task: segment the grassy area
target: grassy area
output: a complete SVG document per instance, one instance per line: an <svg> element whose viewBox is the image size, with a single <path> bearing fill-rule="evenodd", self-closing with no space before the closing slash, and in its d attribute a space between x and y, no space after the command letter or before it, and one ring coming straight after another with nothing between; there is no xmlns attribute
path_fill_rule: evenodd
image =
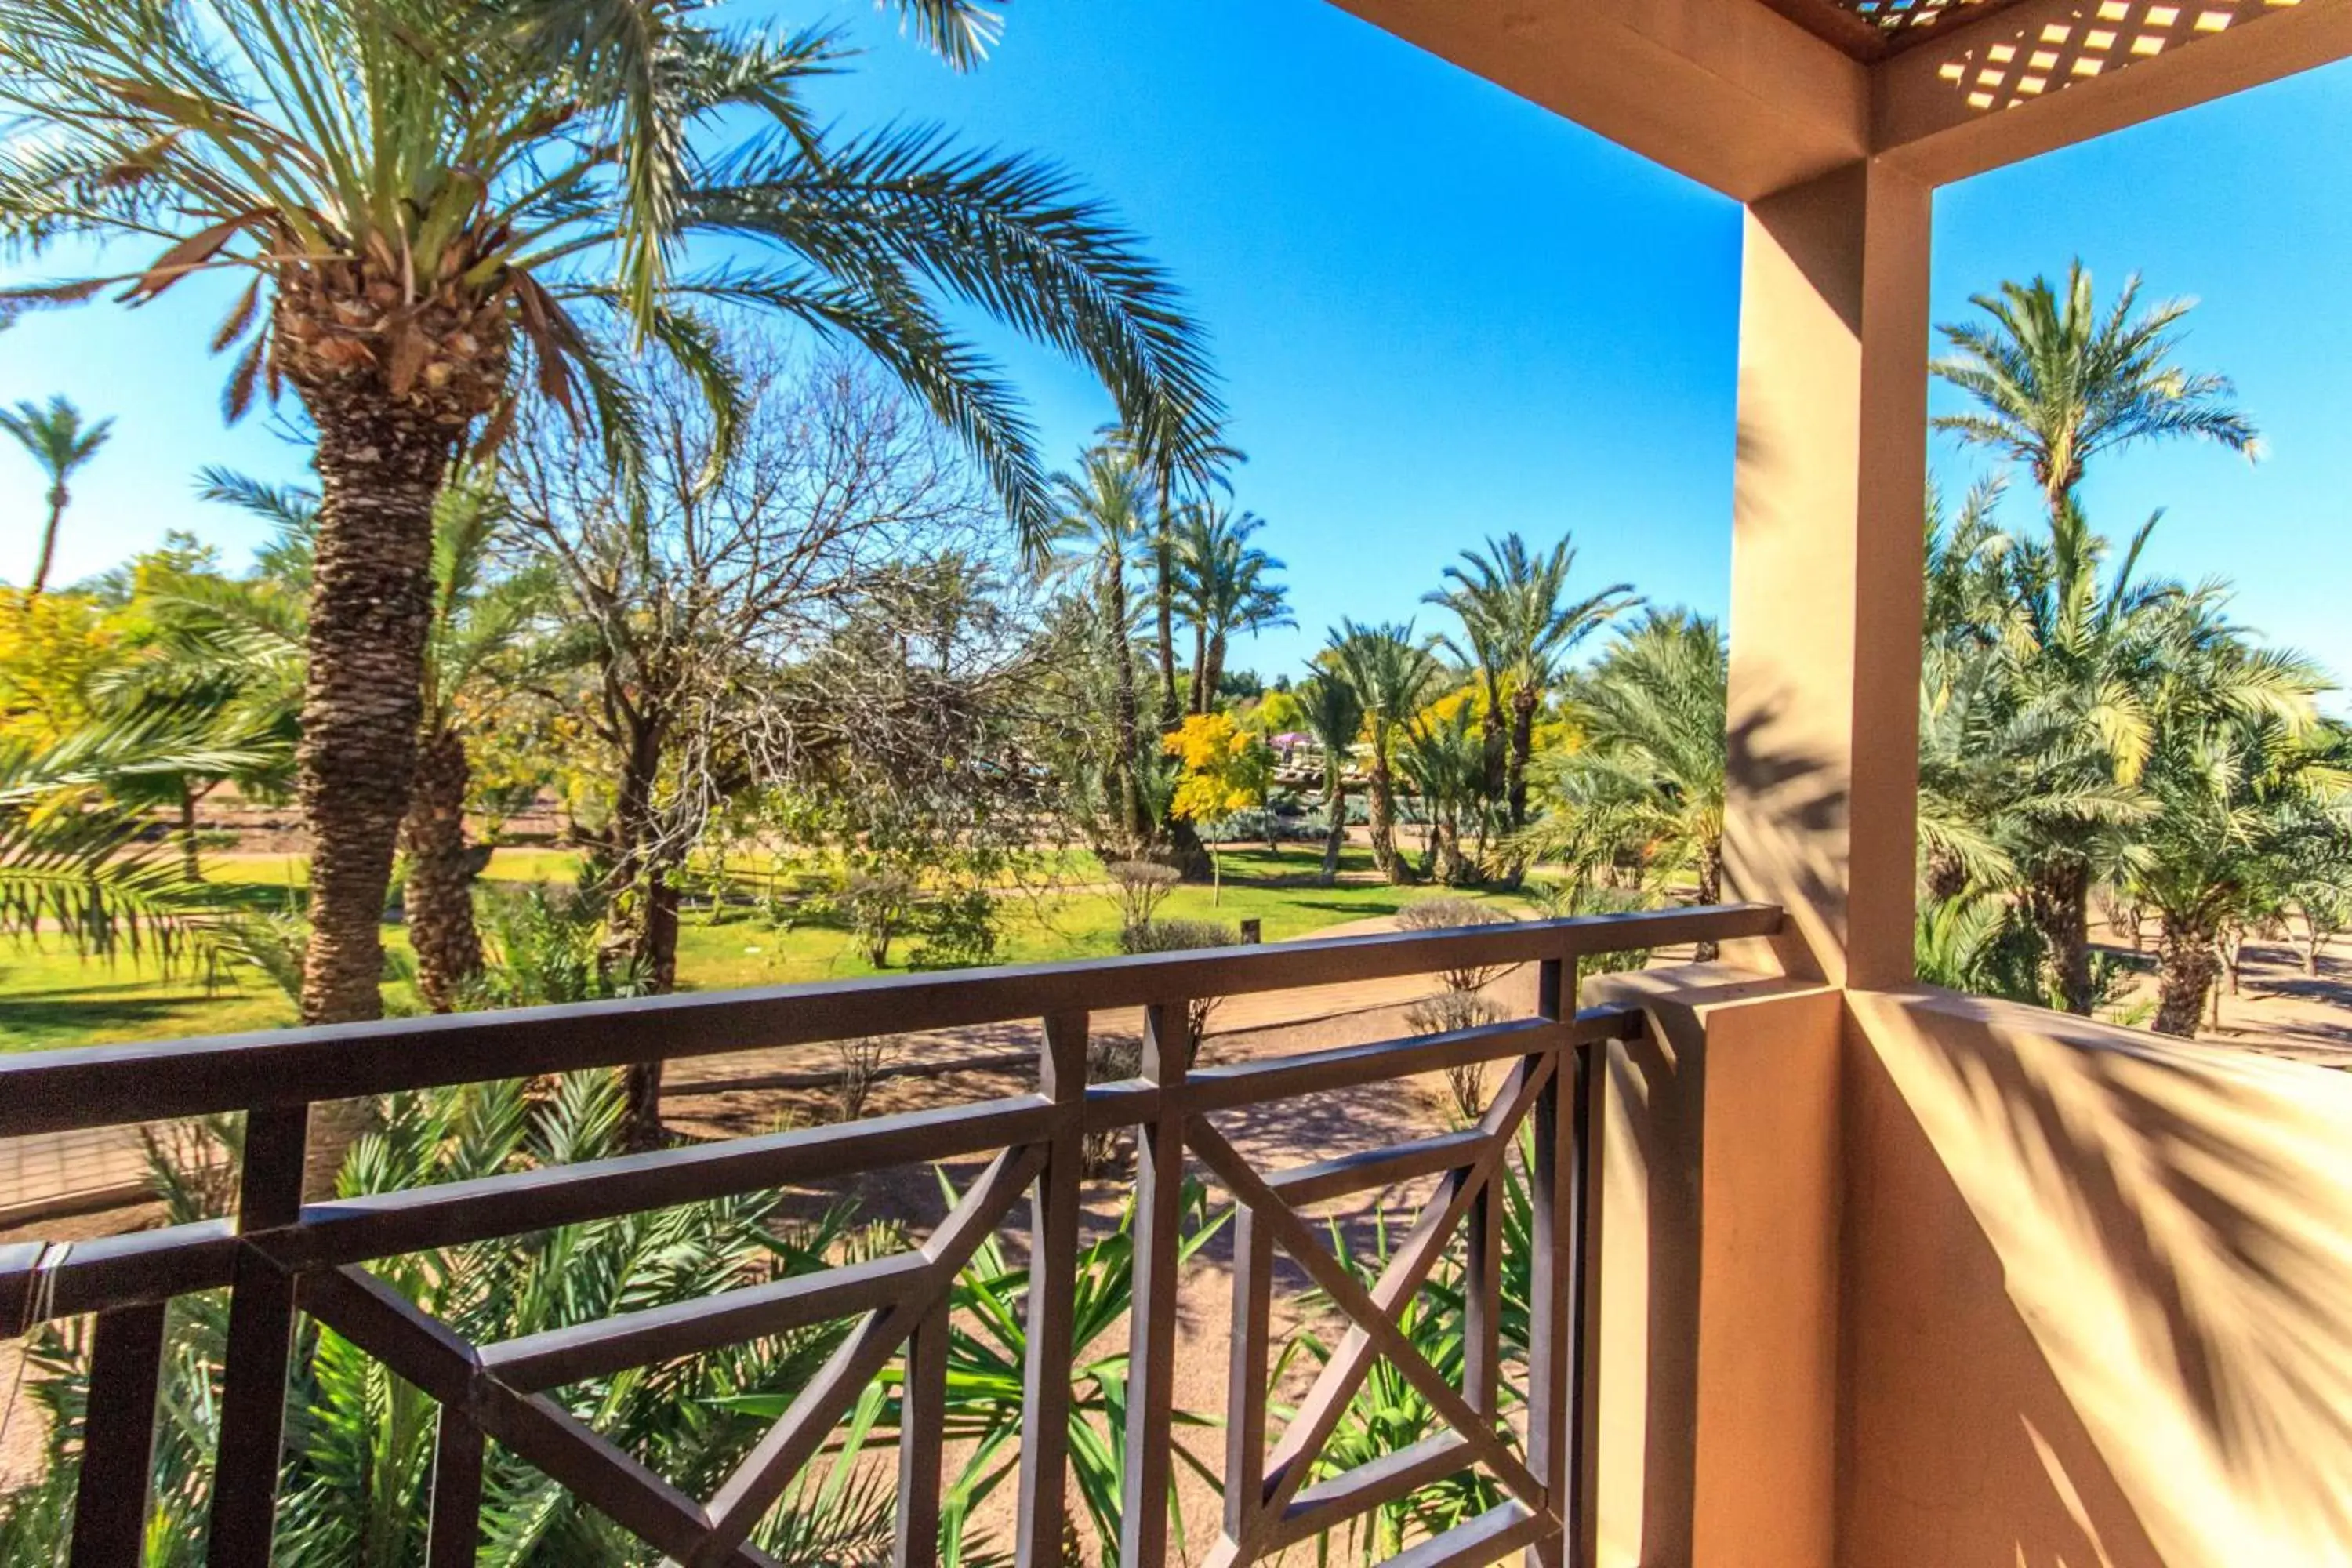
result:
<svg viewBox="0 0 2352 1568"><path fill-rule="evenodd" d="M41 948L0 946L0 1049L23 1050L226 1033L282 1026L294 1018L291 1005L265 981L247 973L232 986L208 992L194 974L162 974L152 960L85 960L53 940ZM1261 847L1223 853L1224 887L1183 886L1161 906L1162 918L1262 921L1265 940L1282 941L1337 924L1389 914L1430 890L1352 882L1324 889L1311 885L1320 850L1296 845L1275 856ZM749 910L689 911L680 935L679 971L686 989L720 990L875 974L845 929L835 921L803 918L778 928ZM1075 891L1044 895L1013 889L1005 893L999 956L1006 963L1043 962L1115 953L1118 914L1113 900L1100 892ZM273 908L305 885L308 868L299 856L217 857L207 868L215 880L246 889L257 908ZM489 863L488 880L509 884L568 883L577 871L576 858L562 851L501 849ZM1369 870L1368 854L1351 849L1342 869ZM903 938L892 952L893 973L917 943ZM1072 861L1064 875L1087 881L1091 862ZM388 927L387 942L404 951L404 933Z"/></svg>

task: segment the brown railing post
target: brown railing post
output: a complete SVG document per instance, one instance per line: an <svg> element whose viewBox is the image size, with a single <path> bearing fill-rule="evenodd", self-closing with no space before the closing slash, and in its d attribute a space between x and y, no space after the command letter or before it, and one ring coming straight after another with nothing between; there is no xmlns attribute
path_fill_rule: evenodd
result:
<svg viewBox="0 0 2352 1568"><path fill-rule="evenodd" d="M1265 1479L1271 1291L1274 1260L1272 1237L1245 1205L1234 1217L1225 1479L1223 1529L1245 1563L1255 1559L1265 1499Z"/></svg>
<svg viewBox="0 0 2352 1568"><path fill-rule="evenodd" d="M236 1256L225 1358L220 1429L206 1568L266 1568L270 1557L281 1452L287 1376L295 1310L295 1279L249 1246ZM309 1116L307 1106L287 1110L256 1110L247 1114L237 1222L240 1233L292 1225L299 1215Z"/></svg>
<svg viewBox="0 0 2352 1568"><path fill-rule="evenodd" d="M97 1314L90 1354L90 1383L82 1436L82 1463L77 1489L69 1568L134 1568L141 1559L152 1447L155 1400L163 1348L166 1305L159 1302L118 1308Z"/></svg>
<svg viewBox="0 0 2352 1568"><path fill-rule="evenodd" d="M439 1411L428 1522L427 1568L474 1568L478 1554L485 1438L478 1426L460 1410L445 1405Z"/></svg>
<svg viewBox="0 0 2352 1568"><path fill-rule="evenodd" d="M1066 1489L1072 1328L1083 1167L1083 1134L1076 1118L1085 1098L1089 1022L1087 1012L1052 1014L1043 1020L1039 1078L1040 1090L1060 1111L1044 1171L1032 1190L1030 1280L1026 1301L1027 1360L1024 1368L1024 1426L1021 1440L1015 1568L1060 1568Z"/></svg>
<svg viewBox="0 0 2352 1568"><path fill-rule="evenodd" d="M1578 1069L1573 1110L1573 1134L1578 1159L1576 1199L1576 1314L1573 1336L1571 1458L1570 1462L1575 1513L1568 1520L1577 1568L1591 1568L1599 1563L1598 1470L1600 1410L1597 1396L1601 1353L1599 1326L1601 1295L1601 1199L1605 1153L1601 1130L1610 1065L1610 1045L1604 1041L1580 1047L1575 1058Z"/></svg>
<svg viewBox="0 0 2352 1568"><path fill-rule="evenodd" d="M939 1557L940 1512L940 1501L950 1322L948 1300L945 1294L918 1323L908 1340L900 1402L898 1501L892 1568L932 1568Z"/></svg>
<svg viewBox="0 0 2352 1568"><path fill-rule="evenodd" d="M1179 1001L1147 1007L1143 1056L1143 1077L1163 1089L1160 1116L1139 1128L1129 1377L1120 1552L1121 1568L1163 1568L1168 1542L1173 1373L1185 1121L1180 1090L1189 1070L1188 1004Z"/></svg>
<svg viewBox="0 0 2352 1568"><path fill-rule="evenodd" d="M1544 1489L1548 1508L1561 1527L1528 1546L1525 1558L1531 1568L1562 1568L1572 1479L1570 1433L1573 1419L1571 1361L1574 1223L1574 1120L1563 1095L1562 1079L1572 1069L1575 1058L1564 1053L1556 1070L1544 1085L1533 1112L1533 1161L1528 1175L1531 1203L1528 1402L1528 1454L1529 1467ZM1538 1016L1562 1018L1573 959L1544 959L1538 974Z"/></svg>

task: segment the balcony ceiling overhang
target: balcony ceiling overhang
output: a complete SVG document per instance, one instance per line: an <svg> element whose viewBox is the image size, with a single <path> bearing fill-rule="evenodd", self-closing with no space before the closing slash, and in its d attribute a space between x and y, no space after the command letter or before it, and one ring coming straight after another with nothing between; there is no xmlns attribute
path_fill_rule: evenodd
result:
<svg viewBox="0 0 2352 1568"><path fill-rule="evenodd" d="M1722 193L1748 201L1862 159L1886 159L1931 184L1954 181L2352 55L2351 0L1338 0L1361 17Z"/></svg>

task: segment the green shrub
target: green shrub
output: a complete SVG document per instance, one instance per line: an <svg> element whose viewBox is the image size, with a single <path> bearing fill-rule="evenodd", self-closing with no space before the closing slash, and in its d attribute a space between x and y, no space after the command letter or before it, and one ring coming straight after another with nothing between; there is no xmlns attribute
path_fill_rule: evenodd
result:
<svg viewBox="0 0 2352 1568"><path fill-rule="evenodd" d="M988 889L977 888L935 899L919 911L919 922L925 938L908 956L908 964L910 969L928 970L985 966L995 963L999 934L998 900Z"/></svg>

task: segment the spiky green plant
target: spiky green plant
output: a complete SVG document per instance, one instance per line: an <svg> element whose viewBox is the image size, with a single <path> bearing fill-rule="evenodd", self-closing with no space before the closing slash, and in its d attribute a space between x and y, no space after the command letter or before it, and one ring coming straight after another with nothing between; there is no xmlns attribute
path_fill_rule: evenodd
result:
<svg viewBox="0 0 2352 1568"><path fill-rule="evenodd" d="M1334 1476L1376 1461L1449 1429L1423 1396L1384 1359L1378 1359L1339 1420L1310 1473L1315 1479ZM1493 1180L1501 1209L1502 1246L1498 1291L1499 1410L1506 1423L1525 1402L1533 1235L1532 1205L1519 1164L1507 1160ZM1339 1534L1357 1562L1378 1562L1395 1556L1412 1542L1442 1533L1501 1504L1505 1496L1496 1480L1466 1468L1377 1509ZM1447 1381L1460 1387L1464 1367L1466 1271L1450 1253L1439 1260L1423 1287L1398 1312L1398 1326L1426 1361ZM1350 1247L1339 1220L1329 1221L1328 1231L1342 1268L1369 1290L1393 1257L1395 1242L1386 1209L1373 1210L1370 1248ZM1295 1365L1322 1367L1337 1353L1338 1345L1312 1322L1294 1332L1275 1362L1276 1384ZM1318 1541L1318 1562L1328 1561L1335 1542L1328 1535ZM1310 1309L1328 1301L1319 1290L1303 1295L1300 1304ZM1521 1163L1531 1150L1530 1134L1523 1132L1517 1142Z"/></svg>
<svg viewBox="0 0 2352 1568"><path fill-rule="evenodd" d="M801 1224L781 1222L770 1194L750 1194L384 1260L371 1266L381 1278L478 1344L691 1299L835 1261L850 1240L840 1212ZM333 1331L306 1321L297 1342L275 1563L322 1568L421 1563L435 1428L433 1403ZM617 1154L624 1098L610 1073L562 1078L543 1096L513 1080L387 1100L380 1127L352 1148L338 1184L342 1195L389 1191ZM822 1363L844 1331L834 1324L555 1390L563 1407L690 1492L713 1489L768 1425L720 1400L746 1391L790 1397ZM226 1326L224 1298L199 1294L173 1304L152 1474L153 1508L144 1560L152 1568L200 1563L217 1434L216 1395ZM658 1557L520 1458L493 1447L486 1469L479 1561L509 1568L652 1563ZM38 1374L34 1395L53 1413L44 1479L0 1500L0 1563L15 1568L63 1563L78 1456L74 1438L88 1378L87 1346L77 1325L38 1331L28 1352ZM887 1556L890 1503L874 1486L854 1478L828 1489L813 1480L786 1500L753 1537L787 1561L863 1564ZM158 1186L174 1222L205 1218L219 1186L160 1161ZM233 1127L208 1134L234 1153Z"/></svg>
<svg viewBox="0 0 2352 1568"><path fill-rule="evenodd" d="M968 1536L973 1511L1014 1472L1028 1410L1024 1391L1028 1346L1030 1271L1011 1265L999 1240L992 1236L974 1253L951 1287L944 1435L950 1442L970 1444L960 1471L941 1490L941 1560L951 1567L985 1556L989 1543ZM1101 1342L1133 1309L1133 1204L1129 1204L1113 1232L1080 1249L1073 1292L1068 1450L1077 1500L1113 1562L1120 1530L1129 1371L1128 1351L1102 1349ZM845 1420L832 1474L851 1474L869 1446L898 1441L904 1368L895 1363L870 1385ZM1203 1185L1188 1180L1181 1201L1180 1262L1190 1259L1228 1223L1232 1211L1213 1212ZM730 1407L771 1418L782 1415L788 1402L772 1394L731 1397ZM1179 1442L1174 1456L1214 1488L1220 1478ZM1209 1427L1213 1422L1180 1409L1171 1417L1179 1429ZM940 1185L950 1208L961 1195L942 1173ZM1180 1552L1184 1530L1180 1510L1173 1516ZM1178 1509L1172 1483L1168 1506Z"/></svg>

